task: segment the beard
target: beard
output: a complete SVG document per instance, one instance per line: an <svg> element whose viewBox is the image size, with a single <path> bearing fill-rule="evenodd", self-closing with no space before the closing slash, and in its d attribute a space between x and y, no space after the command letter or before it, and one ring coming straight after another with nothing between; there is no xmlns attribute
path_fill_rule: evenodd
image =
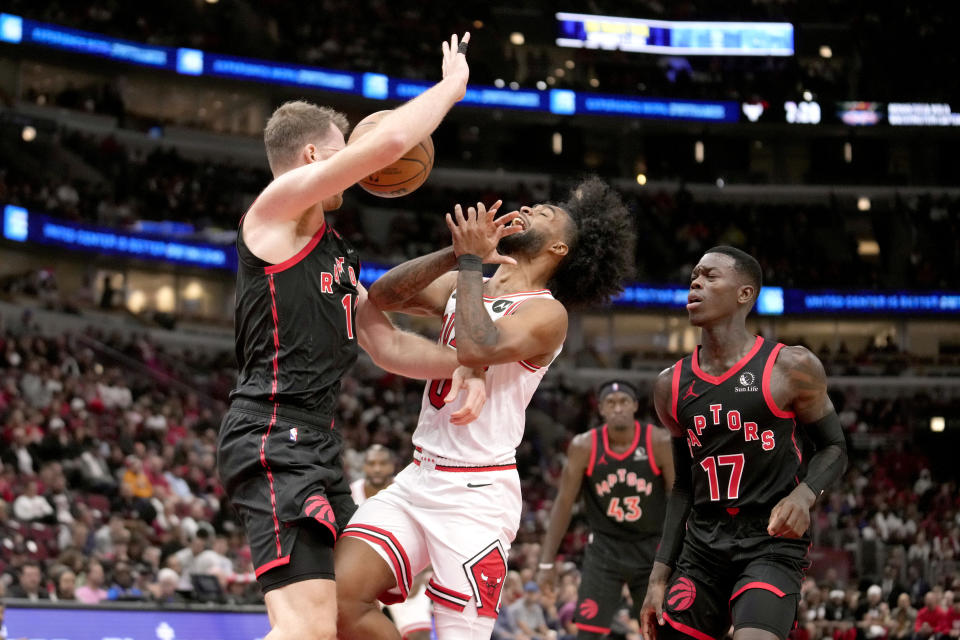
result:
<svg viewBox="0 0 960 640"><path fill-rule="evenodd" d="M531 229L502 238L498 244L497 250L502 255L532 257L540 253L547 242L546 236L542 232Z"/></svg>

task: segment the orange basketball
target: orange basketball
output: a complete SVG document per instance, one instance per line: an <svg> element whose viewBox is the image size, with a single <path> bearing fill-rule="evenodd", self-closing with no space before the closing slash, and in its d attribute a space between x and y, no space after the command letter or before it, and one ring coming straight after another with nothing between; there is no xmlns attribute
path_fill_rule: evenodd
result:
<svg viewBox="0 0 960 640"><path fill-rule="evenodd" d="M358 184L366 191L381 198L396 198L411 193L425 182L432 168L434 159L434 148L431 136L427 137L407 152L395 162L363 179ZM348 139L348 145L374 129L376 125L389 110L372 113L355 126Z"/></svg>

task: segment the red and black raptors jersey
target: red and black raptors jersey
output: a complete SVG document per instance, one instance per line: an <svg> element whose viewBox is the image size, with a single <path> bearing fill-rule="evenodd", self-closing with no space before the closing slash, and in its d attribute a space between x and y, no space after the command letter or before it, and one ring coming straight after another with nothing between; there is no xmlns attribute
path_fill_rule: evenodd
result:
<svg viewBox="0 0 960 640"><path fill-rule="evenodd" d="M671 413L685 433L692 459L693 508L705 512L713 508L738 509L771 508L798 484L801 455L796 439L794 414L777 408L770 390L771 373L782 344L769 342L758 336L750 352L721 376L712 376L700 370L697 351L676 363L673 373Z"/></svg>
<svg viewBox="0 0 960 640"><path fill-rule="evenodd" d="M324 224L301 251L282 263L271 265L257 258L243 242L242 227L237 240L239 259L236 293L235 327L239 380L230 397L286 405L316 413L318 422L332 420L342 376L355 362L357 355L355 316L360 268L358 253L335 231Z"/></svg>
<svg viewBox="0 0 960 640"><path fill-rule="evenodd" d="M621 539L635 538L639 535L660 535L666 508L666 492L661 472L655 460L652 442L652 425L642 425L636 421L633 442L624 452L616 453L610 448L606 425L591 430L592 451L581 489L587 521L591 532Z"/></svg>

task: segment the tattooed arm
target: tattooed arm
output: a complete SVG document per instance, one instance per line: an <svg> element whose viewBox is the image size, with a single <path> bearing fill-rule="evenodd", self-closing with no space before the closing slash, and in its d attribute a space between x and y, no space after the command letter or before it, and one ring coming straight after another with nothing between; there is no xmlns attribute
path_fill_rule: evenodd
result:
<svg viewBox="0 0 960 640"><path fill-rule="evenodd" d="M367 299L382 311L399 311L410 315L431 316L441 316L447 301L456 283L456 274L451 271L456 265L456 259L452 246L403 263L391 269L370 286Z"/></svg>
<svg viewBox="0 0 960 640"><path fill-rule="evenodd" d="M809 512L818 496L844 472L847 460L845 441L838 417L827 392L826 374L820 360L805 347L784 347L779 355L771 377L771 394L776 405L791 410L812 440L817 450L808 463L807 474L794 490L774 507L767 530L773 536L800 537L809 528L810 520Z"/></svg>
<svg viewBox="0 0 960 640"><path fill-rule="evenodd" d="M405 262L389 271L371 285L368 294L370 302L383 311L398 311L410 315L433 316L438 317L442 315L449 297L456 285L457 277L451 270L458 264L453 246ZM517 231L506 227L518 214L514 212L503 216L497 220L492 219L503 202L497 200L488 210L479 202L478 208L496 239ZM496 241L492 248L483 255L487 264L514 262L513 259L502 256L496 251ZM455 210L458 216L462 215L461 205L456 205Z"/></svg>
<svg viewBox="0 0 960 640"><path fill-rule="evenodd" d="M471 207L465 216L460 208L456 208L456 221L448 214L447 223L453 237L454 250L458 257L457 295L455 317L455 326L458 358L462 365L477 367L510 362L531 361L535 364L545 363L562 344L566 334L568 320L566 311L562 304L553 299L535 299L527 301L513 314L504 316L494 323L485 308L483 298L483 277L479 257L492 253L505 262L513 260L495 253L500 238L521 231L519 226L508 227L500 224L478 204L479 212Z"/></svg>
<svg viewBox="0 0 960 640"><path fill-rule="evenodd" d="M481 274L475 271L461 270L458 275L455 326L459 362L465 366L478 367L511 362L531 361L535 364L544 364L562 344L566 336L568 320L566 310L558 301L551 299L535 299L527 301L514 313L493 322L484 306Z"/></svg>

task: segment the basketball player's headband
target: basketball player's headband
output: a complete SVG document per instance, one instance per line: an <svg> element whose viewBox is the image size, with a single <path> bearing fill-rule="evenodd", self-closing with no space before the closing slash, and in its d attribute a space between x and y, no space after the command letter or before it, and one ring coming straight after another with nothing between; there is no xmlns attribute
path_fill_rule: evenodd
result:
<svg viewBox="0 0 960 640"><path fill-rule="evenodd" d="M636 402L638 398L638 394L636 388L628 382L618 380L608 382L602 385L599 391L598 397L601 403L608 394L617 392L624 393L631 397Z"/></svg>

